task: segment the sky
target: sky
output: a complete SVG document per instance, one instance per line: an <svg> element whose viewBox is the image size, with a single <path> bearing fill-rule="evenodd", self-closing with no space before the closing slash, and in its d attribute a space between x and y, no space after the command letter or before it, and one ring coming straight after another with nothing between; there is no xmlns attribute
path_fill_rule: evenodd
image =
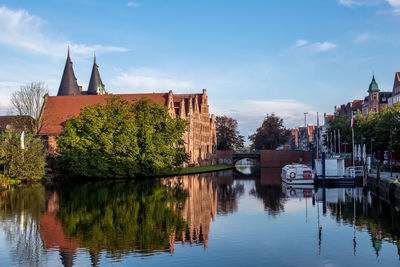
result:
<svg viewBox="0 0 400 267"><path fill-rule="evenodd" d="M0 115L10 113L9 104L10 94L24 84L35 81L44 81L51 95L56 95L65 63L68 44L71 48L71 57L78 82L86 90L89 81L95 52L100 73L108 93L123 93L166 92L171 90L175 93L201 93L204 87L209 97L210 111L218 115L226 115L238 119L240 132L246 137L259 127L267 113L274 113L283 118L287 128L304 125L304 113L308 111L307 122L316 124L316 114L332 113L335 106L365 97L373 72L382 91L392 91L395 72L400 71L400 0L218 0L189 1L185 0L137 0L133 1L67 0L46 1L0 0Z"/></svg>

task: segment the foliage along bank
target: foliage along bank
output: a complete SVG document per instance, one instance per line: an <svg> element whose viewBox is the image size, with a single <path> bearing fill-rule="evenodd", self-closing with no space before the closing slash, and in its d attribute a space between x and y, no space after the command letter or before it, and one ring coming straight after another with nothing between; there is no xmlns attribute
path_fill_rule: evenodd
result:
<svg viewBox="0 0 400 267"><path fill-rule="evenodd" d="M39 138L35 137L33 133L29 132L24 133L23 139L20 132L11 131L0 134L0 160L1 170L4 174L0 176L0 182L3 187L8 184L31 181L36 181L42 179L46 171L46 154L44 150L42 142Z"/></svg>
<svg viewBox="0 0 400 267"><path fill-rule="evenodd" d="M144 98L137 101L127 101L115 96L107 100L106 106L99 104L83 108L79 116L69 119L65 122L63 131L57 138L57 167L65 174L69 176L102 177L122 178L127 177L157 175L161 170L180 166L188 160L188 155L185 151L182 138L187 126L187 122L179 117L173 118L168 114L167 108Z"/></svg>
<svg viewBox="0 0 400 267"><path fill-rule="evenodd" d="M367 116L363 116L359 111L354 118L354 140L356 145L361 144L366 144L367 153L371 153L371 148L374 153L379 152L379 159L383 161L383 152L391 149L396 153L400 152L400 104L397 104L390 108L385 108L379 113L370 112ZM351 153L352 149L351 117L347 116L334 116L336 117L329 122L329 128L327 134L324 138L326 144L328 144L327 137L333 136L335 132L340 131L341 144L347 143L347 151Z"/></svg>

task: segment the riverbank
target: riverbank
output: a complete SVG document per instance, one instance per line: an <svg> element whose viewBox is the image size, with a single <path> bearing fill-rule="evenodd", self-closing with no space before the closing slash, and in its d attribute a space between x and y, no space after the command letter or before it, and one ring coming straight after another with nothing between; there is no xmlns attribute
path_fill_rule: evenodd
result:
<svg viewBox="0 0 400 267"><path fill-rule="evenodd" d="M175 176L192 174L205 173L224 170L231 169L233 168L233 166L225 165L213 165L209 166L201 166L181 168L169 169L162 170L158 172L159 173L149 177L144 176L140 176L139 179L146 178L146 179L157 178ZM76 177L69 177L62 174L58 172L50 172L46 174L45 178L49 181L61 180L65 180L70 179L75 181ZM112 179L129 179L127 178L118 178L96 177L86 177L85 179L91 180ZM83 177L79 177L80 181ZM130 178L135 178L134 176Z"/></svg>
<svg viewBox="0 0 400 267"><path fill-rule="evenodd" d="M164 177L168 176L185 175L191 174L204 173L218 171L222 170L231 169L233 168L233 166L225 165L212 165L210 166L203 166L189 167L177 169L164 170L157 176Z"/></svg>
<svg viewBox="0 0 400 267"><path fill-rule="evenodd" d="M393 201L395 206L400 206L400 183L394 183L395 175L390 176L390 173L382 172L381 171L379 180L377 177L377 174L368 174L367 178L367 182L368 188L371 192L375 193L381 199L389 203Z"/></svg>

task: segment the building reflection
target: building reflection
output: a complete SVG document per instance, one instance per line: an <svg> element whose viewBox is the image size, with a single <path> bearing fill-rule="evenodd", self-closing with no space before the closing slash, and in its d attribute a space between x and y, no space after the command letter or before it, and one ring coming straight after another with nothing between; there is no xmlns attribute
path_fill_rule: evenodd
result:
<svg viewBox="0 0 400 267"><path fill-rule="evenodd" d="M217 201L218 195L217 186L215 181L216 175L214 174L203 174L201 175L189 175L178 177L164 179L164 183L174 186L178 186L188 193L186 200L183 207L180 211L187 225L186 230L181 232L175 232L170 236L169 249L171 253L173 253L175 243L203 244L205 249L208 247L208 243L210 227L210 222L215 221L215 217L217 208Z"/></svg>
<svg viewBox="0 0 400 267"><path fill-rule="evenodd" d="M203 175L192 175L161 179L158 186L156 181L148 184L130 182L92 183L64 186L47 192L46 208L39 220L39 230L44 250L55 250L59 252L62 264L66 266L73 266L79 248L85 248L89 253L93 266L97 266L103 253L112 258L119 258L127 254L134 253L146 256L161 252L174 252L175 243L185 243L202 245L207 249L211 221L215 220L218 198L216 174L207 174Z"/></svg>
<svg viewBox="0 0 400 267"><path fill-rule="evenodd" d="M387 241L396 245L400 256L400 217L397 206L392 204L370 192L366 193L357 188L327 188L324 195L321 188L310 194L309 189L296 189L296 195L292 195L280 185L278 170L261 169L259 178L241 176L237 178L232 170L200 175L190 175L143 182L115 181L63 185L55 188L46 188L40 185L0 192L1 230L6 234L15 265L34 266L48 265L46 255L55 250L59 255L61 263L65 266L72 266L78 264L77 257L84 252L90 258L92 266L98 266L105 257L118 260L127 255L135 255L144 257L162 253L174 253L175 246L186 244L203 246L206 250L209 244L210 228L217 215L225 216L237 211L239 200L247 191L262 202L266 211L272 215L282 212L290 198L304 198L311 209L311 196L319 216L322 211L321 205L325 205L328 214L341 224L354 226L354 237L348 241L354 244L354 254L356 254L359 232L367 232L370 237L371 247L376 255L381 258L383 244ZM318 246L322 246L324 232L323 225L318 223ZM251 182L243 183L244 178Z"/></svg>

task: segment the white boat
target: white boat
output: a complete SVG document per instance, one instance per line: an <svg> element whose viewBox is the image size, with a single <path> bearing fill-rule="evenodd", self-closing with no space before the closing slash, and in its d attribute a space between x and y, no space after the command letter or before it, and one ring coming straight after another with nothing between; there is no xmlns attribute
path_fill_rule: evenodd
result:
<svg viewBox="0 0 400 267"><path fill-rule="evenodd" d="M345 159L341 158L331 158L325 160L325 181L329 183L355 183L355 176L359 176L362 175L362 170L358 170L363 167L351 167L345 168ZM322 175L322 159L315 159L315 179L317 183L323 182Z"/></svg>
<svg viewBox="0 0 400 267"><path fill-rule="evenodd" d="M314 181L313 178L313 174L312 170L309 166L302 164L293 163L285 166L282 168L282 172L281 175L282 181L291 186L298 185L313 185Z"/></svg>

